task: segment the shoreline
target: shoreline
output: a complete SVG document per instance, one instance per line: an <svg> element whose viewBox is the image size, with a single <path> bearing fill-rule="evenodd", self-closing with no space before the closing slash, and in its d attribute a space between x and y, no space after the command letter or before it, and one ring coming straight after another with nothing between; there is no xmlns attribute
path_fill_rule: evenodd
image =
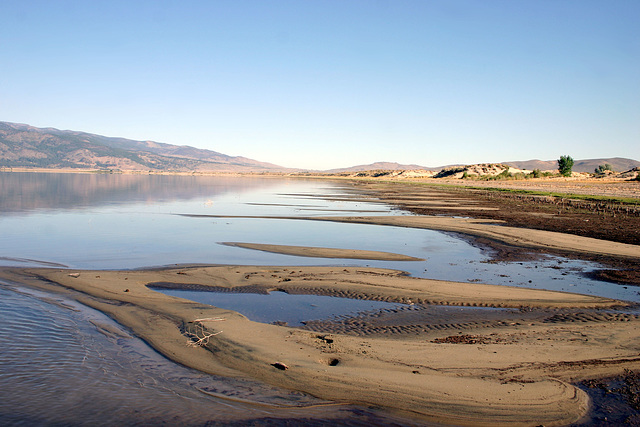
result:
<svg viewBox="0 0 640 427"><path fill-rule="evenodd" d="M624 196L640 200L640 181L627 178L595 177L552 177L494 180L434 178L428 177L383 177L377 178L369 176L360 177L351 175L345 176L339 174L280 171L256 171L252 172L240 171L174 171L144 170L76 169L65 169L13 167L1 167L0 172L37 173L56 173L146 175L189 176L239 176L252 177L331 180L367 184L390 184L421 185L445 188L449 187L465 189L517 189L534 192L538 191L571 194L584 194L614 197L615 187L630 187L630 190L623 190Z"/></svg>
<svg viewBox="0 0 640 427"><path fill-rule="evenodd" d="M173 361L211 374L252 379L335 402L377 406L417 421L462 425L564 425L579 422L589 413L589 397L571 382L619 375L626 369L640 369L640 316L624 310L628 303L605 298L570 293L465 282L454 282L411 277L398 270L363 267L240 266L230 265L182 265L173 267L132 270L79 270L73 269L0 267L0 279L70 295L81 303L105 313ZM509 218L501 218L502 209L494 208L465 189L464 197L444 197L430 186L402 186L377 183L357 183L349 200L390 204L419 214L394 216L253 217L347 222L439 230L466 235L472 241L495 248L497 243L517 254L532 250L539 253L565 253L622 266L635 281L640 253L639 245L514 225ZM346 320L313 322L302 328L252 322L239 313L172 297L152 290L153 285L187 289L327 295L407 303L413 308L372 316L356 316ZM385 259L399 254L352 250L235 242L234 246L287 254L340 258ZM525 221L539 217L552 223L562 215L528 211L529 205L522 201ZM229 217L220 215L185 215L196 218ZM570 221L592 218L583 213Z"/></svg>

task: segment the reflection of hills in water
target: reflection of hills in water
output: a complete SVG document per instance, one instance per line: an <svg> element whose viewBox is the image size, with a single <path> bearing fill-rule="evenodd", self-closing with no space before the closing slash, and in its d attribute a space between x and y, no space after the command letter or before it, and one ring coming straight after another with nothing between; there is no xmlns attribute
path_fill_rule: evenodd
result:
<svg viewBox="0 0 640 427"><path fill-rule="evenodd" d="M261 178L213 176L200 176L101 174L34 173L30 172L0 172L0 211L6 213L31 211L45 209L74 209L113 204L126 204L140 202L187 200L199 197L213 196L234 192L242 192L273 185L273 181Z"/></svg>

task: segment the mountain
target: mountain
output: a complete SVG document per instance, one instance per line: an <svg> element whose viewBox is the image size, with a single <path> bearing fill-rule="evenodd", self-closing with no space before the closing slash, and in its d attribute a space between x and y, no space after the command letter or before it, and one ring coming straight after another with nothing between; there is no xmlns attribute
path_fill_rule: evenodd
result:
<svg viewBox="0 0 640 427"><path fill-rule="evenodd" d="M27 125L0 121L0 167L53 168L98 169L192 172L291 172L295 170L239 156L235 157L209 150L150 141L139 141L122 138L103 136L84 132L46 128L38 128ZM439 171L452 166L429 167L412 164L408 165L389 162L377 162L372 164L322 171L326 173L352 173L366 171L393 171L410 170ZM640 162L631 158L611 158L576 160L572 171L592 173L598 165L610 164L615 171L623 172L640 166ZM527 160L502 163L518 169L531 170L537 169L544 170L557 170L557 160Z"/></svg>
<svg viewBox="0 0 640 427"><path fill-rule="evenodd" d="M405 165L391 162L376 162L371 164L365 165L359 165L346 168L342 168L323 171L325 173L342 173L379 170L439 170L442 168L432 168L413 164L409 165Z"/></svg>
<svg viewBox="0 0 640 427"><path fill-rule="evenodd" d="M593 173L594 171L599 165L610 164L615 172L622 172L627 171L636 167L640 167L640 162L634 159L614 157L616 158L585 159L583 160L574 160L574 164L572 170L575 172L584 172ZM548 161L536 160L529 160L527 161L518 161L504 162L502 163L519 169L533 170L538 169L542 171L549 170L558 170L557 160Z"/></svg>
<svg viewBox="0 0 640 427"><path fill-rule="evenodd" d="M23 124L0 122L0 167L70 168L169 171L211 171L238 172L283 171L288 169L273 164L261 162L247 158L230 156L213 151L186 146L180 146L150 141L136 141L123 138L109 137L82 132L49 128L38 128Z"/></svg>

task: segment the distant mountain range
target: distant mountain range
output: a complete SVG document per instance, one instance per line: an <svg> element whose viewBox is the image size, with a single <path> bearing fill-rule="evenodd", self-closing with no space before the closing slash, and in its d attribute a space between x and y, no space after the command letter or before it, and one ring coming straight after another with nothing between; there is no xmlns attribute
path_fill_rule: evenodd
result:
<svg viewBox="0 0 640 427"><path fill-rule="evenodd" d="M239 156L235 157L209 150L195 148L190 146L180 146L150 141L139 141L122 138L101 136L84 132L46 128L37 128L24 124L0 122L0 167L9 168L62 168L155 171L198 172L292 172L296 170ZM640 166L640 161L626 158L604 158L598 159L575 160L573 171L578 172L593 172L598 165L610 164L615 171L622 172ZM377 170L415 170L438 171L455 165L430 167L413 164L408 165L388 162L379 162L370 164L322 171L326 173L355 172ZM557 160L529 160L501 162L515 168L528 170L539 169L543 171L557 169Z"/></svg>
<svg viewBox="0 0 640 427"><path fill-rule="evenodd" d="M329 173L347 173L364 171L377 170L439 170L443 167L429 167L412 164L408 165L390 162L375 162L375 163L364 165L359 165L346 168L333 169L324 171L322 172Z"/></svg>
<svg viewBox="0 0 640 427"><path fill-rule="evenodd" d="M288 170L283 167L242 157L233 157L213 151L186 146L179 146L149 141L138 141L121 138L107 137L83 132L45 128L38 128L23 124L0 122L0 167L56 168L101 169L167 171L214 171L237 172L276 171Z"/></svg>

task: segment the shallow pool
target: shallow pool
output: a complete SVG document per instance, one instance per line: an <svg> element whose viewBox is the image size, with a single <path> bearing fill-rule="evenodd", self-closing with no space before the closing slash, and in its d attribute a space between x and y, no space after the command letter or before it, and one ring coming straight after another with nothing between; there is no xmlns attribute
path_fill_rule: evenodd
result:
<svg viewBox="0 0 640 427"><path fill-rule="evenodd" d="M222 308L239 312L251 320L264 323L274 323L298 326L313 320L328 320L341 316L350 316L365 312L384 310L391 310L408 306L405 304L343 298L327 296L290 294L279 291L273 291L267 294L200 291L173 289L150 287L164 294L182 298Z"/></svg>

